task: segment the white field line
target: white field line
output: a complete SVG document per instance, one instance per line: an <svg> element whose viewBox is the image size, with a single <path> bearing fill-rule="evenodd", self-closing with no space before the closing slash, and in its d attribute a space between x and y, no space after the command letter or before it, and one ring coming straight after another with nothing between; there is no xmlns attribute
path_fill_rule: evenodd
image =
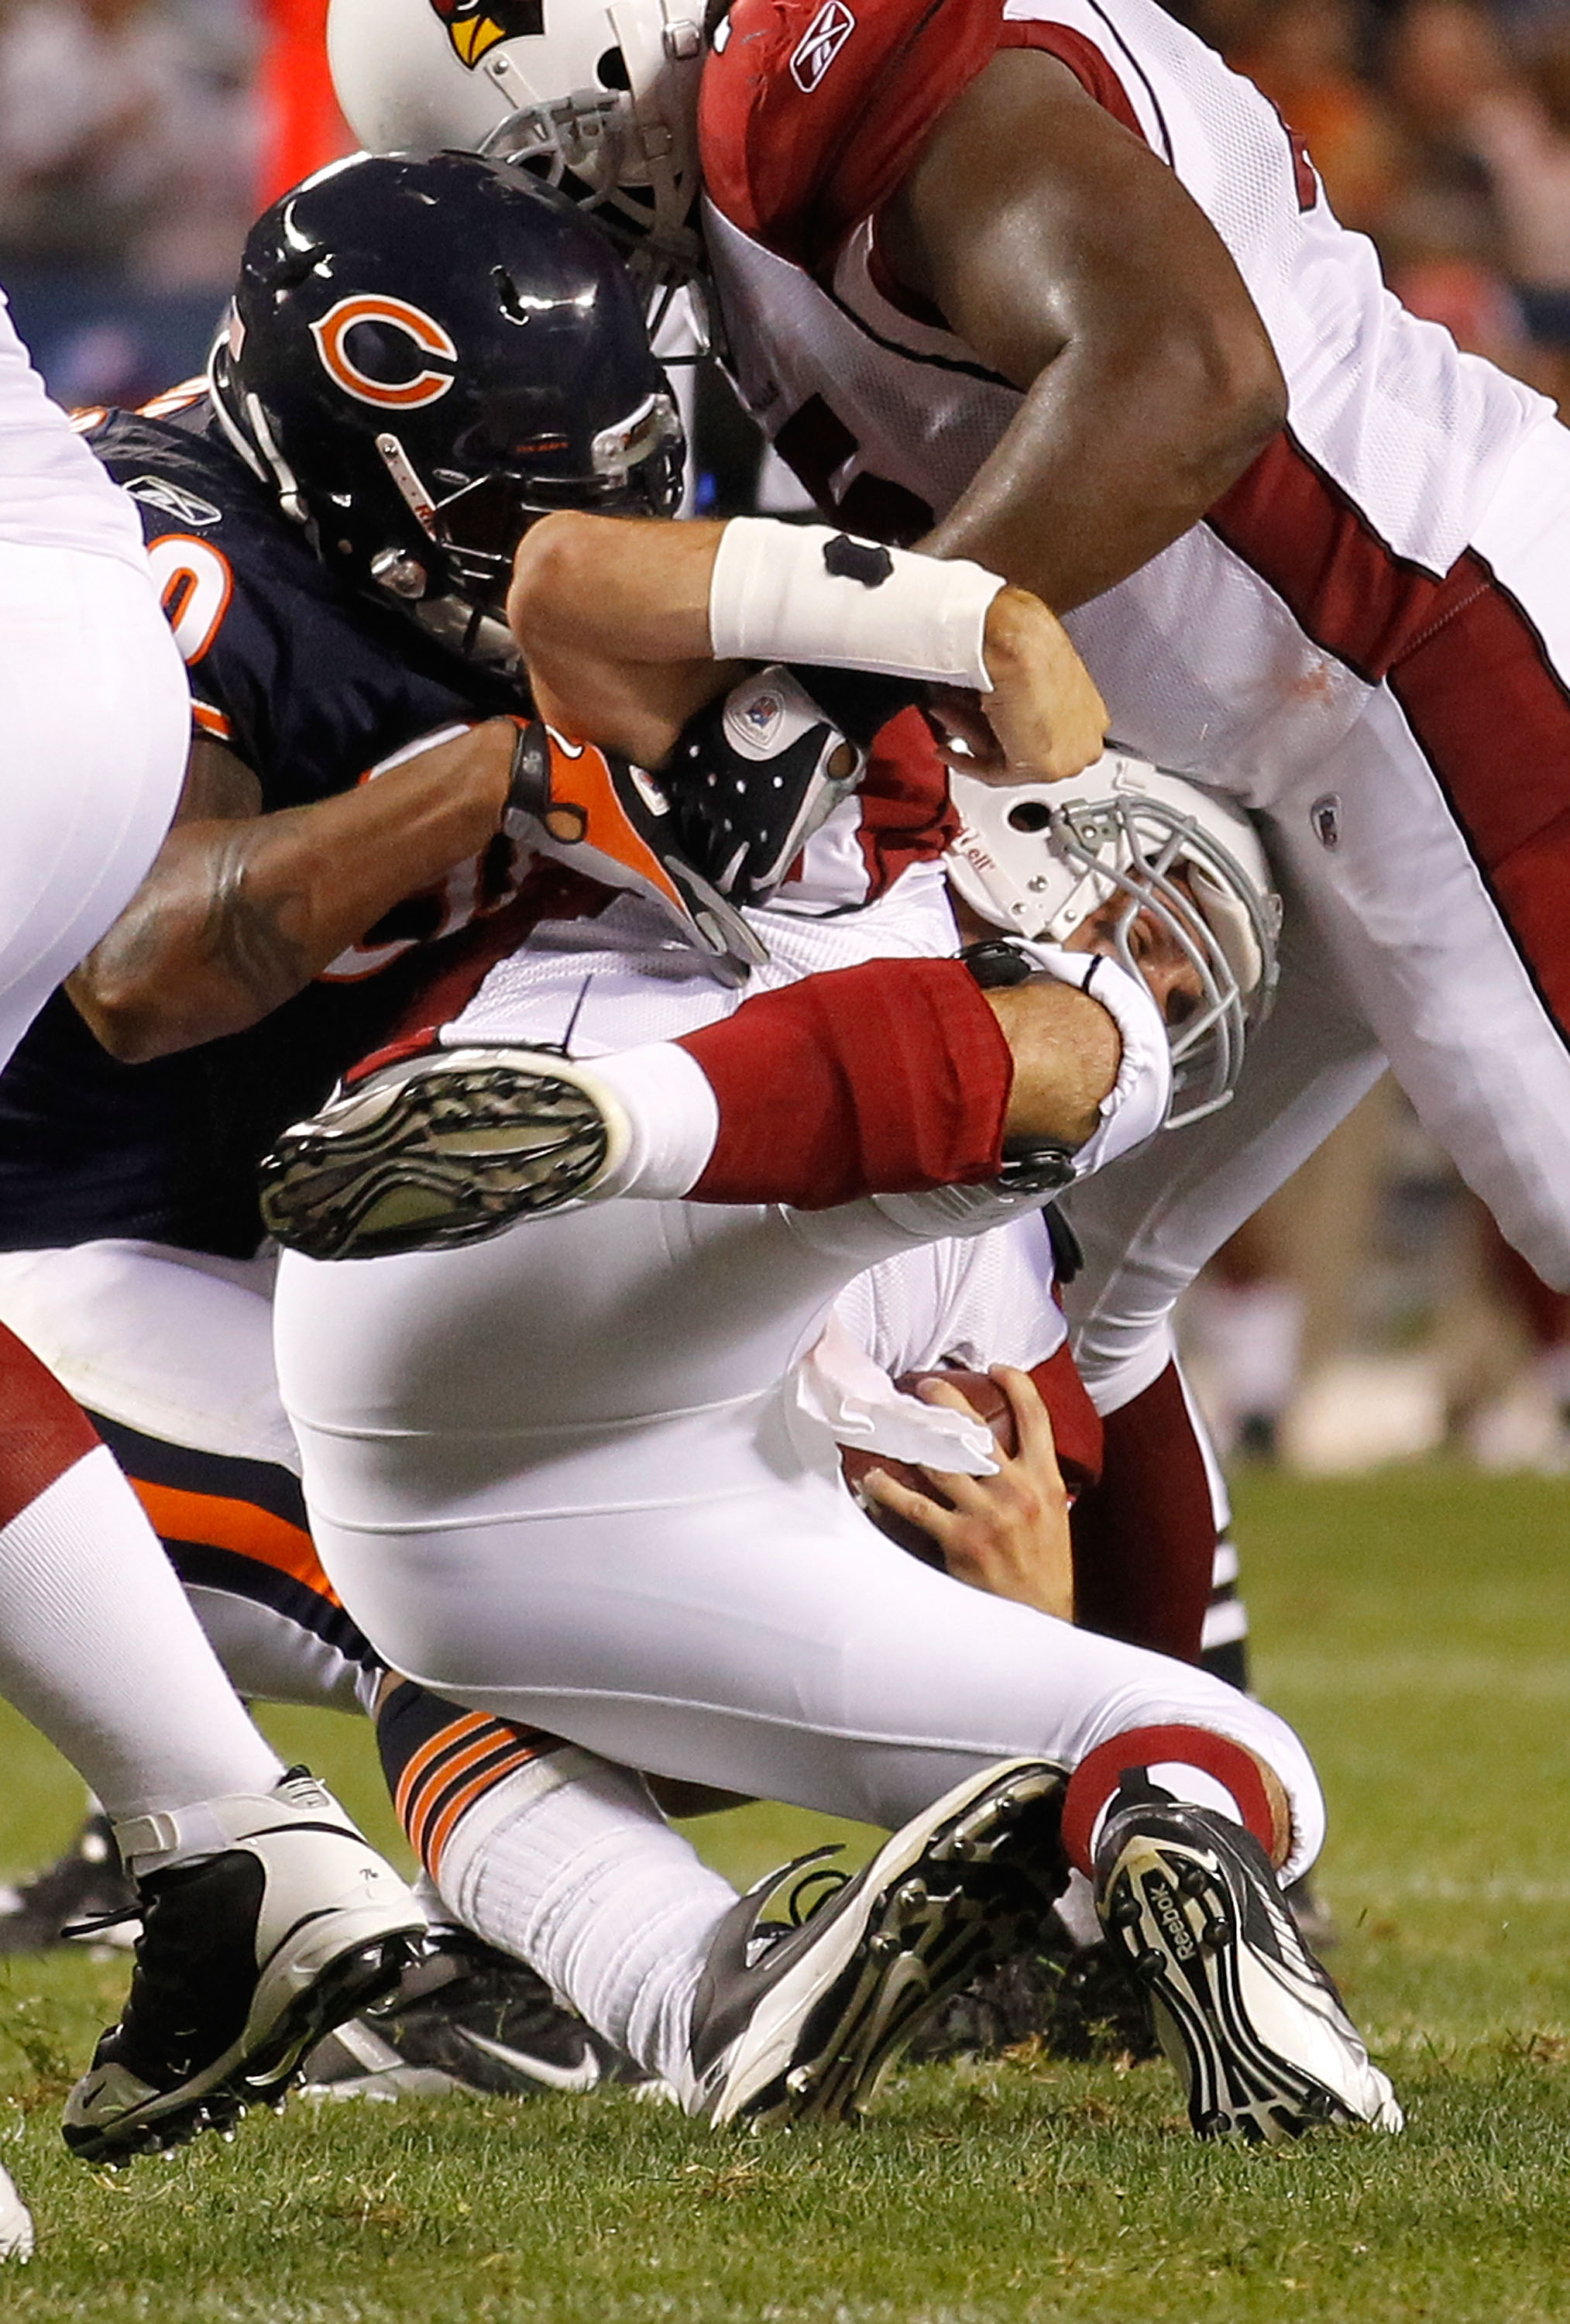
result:
<svg viewBox="0 0 1570 2324"><path fill-rule="evenodd" d="M1272 1693L1353 1697L1374 1704L1383 1695L1418 1692L1434 1699L1446 1695L1486 1695L1506 1705L1511 1700L1537 1702L1570 1701L1570 1651L1563 1658L1529 1660L1482 1654L1428 1654L1417 1650L1391 1655L1326 1656L1261 1654L1262 1674L1256 1683L1267 1701Z"/></svg>
<svg viewBox="0 0 1570 2324"><path fill-rule="evenodd" d="M1338 1868L1327 1877L1326 1893L1333 1909L1354 1902L1376 1911L1381 1904L1399 1901L1453 1904L1477 1906L1570 1905L1570 1880L1531 1880L1507 1875L1461 1877L1419 1871L1363 1874Z"/></svg>

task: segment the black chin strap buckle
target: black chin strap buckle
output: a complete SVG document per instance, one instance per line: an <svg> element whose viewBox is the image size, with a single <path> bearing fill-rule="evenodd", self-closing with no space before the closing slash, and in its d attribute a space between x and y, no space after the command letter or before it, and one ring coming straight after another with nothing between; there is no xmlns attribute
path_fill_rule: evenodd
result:
<svg viewBox="0 0 1570 2324"><path fill-rule="evenodd" d="M1039 973L1024 952L1012 940L1002 936L985 939L963 948L959 956L975 982L984 990L1017 986Z"/></svg>

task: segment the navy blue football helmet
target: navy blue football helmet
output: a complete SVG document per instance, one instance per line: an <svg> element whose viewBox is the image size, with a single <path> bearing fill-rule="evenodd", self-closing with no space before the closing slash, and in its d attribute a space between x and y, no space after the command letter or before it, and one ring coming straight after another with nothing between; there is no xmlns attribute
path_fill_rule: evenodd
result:
<svg viewBox="0 0 1570 2324"><path fill-rule="evenodd" d="M230 315L212 354L208 385L227 437L292 519L308 529L322 558L356 584L409 606L454 596L480 613L500 610L519 538L538 513L565 507L654 516L672 513L680 496L684 441L669 385L650 351L638 295L610 244L562 199L522 173L470 154L359 156L329 166L287 194L250 231Z"/></svg>

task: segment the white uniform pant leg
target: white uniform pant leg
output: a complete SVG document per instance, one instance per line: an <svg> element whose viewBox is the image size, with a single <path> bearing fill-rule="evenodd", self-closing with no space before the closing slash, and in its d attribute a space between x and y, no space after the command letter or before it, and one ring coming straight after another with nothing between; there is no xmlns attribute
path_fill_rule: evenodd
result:
<svg viewBox="0 0 1570 2324"><path fill-rule="evenodd" d="M1239 1739L1274 1766L1293 1802L1297 1860L1309 1861L1322 1835L1322 1806L1307 1756L1282 1722L1200 1671L1086 1633L933 1573L888 1544L849 1502L831 1448L804 1445L780 1383L876 1225L848 1213L810 1243L783 1214L623 1203L520 1228L480 1250L332 1268L285 1257L279 1293L280 1378L299 1440L317 1545L340 1596L389 1663L452 1700L541 1727L627 1765L895 1825L980 1765L1018 1752L1075 1763L1100 1741L1136 1725L1192 1721Z"/></svg>
<svg viewBox="0 0 1570 2324"><path fill-rule="evenodd" d="M1553 1286L1570 1289L1570 431L1549 423L1518 447L1474 537L1474 553L1451 591L1452 615L1401 655L1360 720L1322 761L1271 801L1274 841L1308 896L1350 991L1421 1119L1494 1214L1503 1232Z"/></svg>
<svg viewBox="0 0 1570 2324"><path fill-rule="evenodd" d="M5 768L4 847L0 847L0 1064L7 1058L44 1000L107 930L143 878L169 827L184 777L191 714L183 668L148 576L115 558L0 541L0 762Z"/></svg>
<svg viewBox="0 0 1570 2324"><path fill-rule="evenodd" d="M197 1618L235 1691L250 1700L349 1710L369 1706L381 1674L316 1568L296 1489L299 1456L279 1398L272 1353L273 1254L236 1261L143 1241L111 1240L50 1250L0 1253L0 1318L34 1351L104 1430L142 1500Z"/></svg>
<svg viewBox="0 0 1570 2324"><path fill-rule="evenodd" d="M662 1508L583 1508L473 1526L433 1525L393 1538L318 1520L318 1544L341 1591L400 1665L441 1696L564 1736L603 1757L647 1770L895 1826L985 1763L1013 1754L1041 1755L1071 1766L1104 1739L1135 1727L1190 1722L1235 1738L1276 1768L1293 1804L1295 1870L1312 1859L1323 1832L1318 1792L1302 1746L1273 1715L1202 1671L1088 1633L941 1576L886 1542L828 1478L781 1484L767 1428L756 1440L754 1489Z"/></svg>
<svg viewBox="0 0 1570 2324"><path fill-rule="evenodd" d="M272 1352L272 1295L277 1259L271 1248L250 1260L234 1260L144 1240L108 1238L61 1249L0 1252L0 1322L17 1333L81 1405L148 1435L232 1459L277 1465L298 1474L298 1453L280 1399Z"/></svg>
<svg viewBox="0 0 1570 2324"><path fill-rule="evenodd" d="M1171 1359L1171 1309L1202 1266L1322 1142L1378 1080L1386 1061L1341 981L1309 912L1289 889L1277 1004L1261 1032L1251 1040L1236 1094L1229 1105L1198 1124L1161 1134L1142 1149L1070 1189L1060 1200L1084 1252L1084 1267L1063 1294L1079 1369L1099 1412L1117 1411L1153 1381Z"/></svg>
<svg viewBox="0 0 1570 2324"><path fill-rule="evenodd" d="M1314 837L1307 814L1275 823L1272 837L1307 893L1345 981L1419 1119L1493 1213L1506 1237L1556 1287L1570 1288L1570 1048L1539 997L1529 965L1512 940L1397 704L1383 692L1316 779L1340 799L1341 843L1329 852Z"/></svg>

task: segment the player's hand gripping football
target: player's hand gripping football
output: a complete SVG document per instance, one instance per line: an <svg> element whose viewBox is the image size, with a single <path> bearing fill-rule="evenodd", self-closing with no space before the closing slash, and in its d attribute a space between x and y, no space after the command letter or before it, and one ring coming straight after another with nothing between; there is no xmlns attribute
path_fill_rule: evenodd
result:
<svg viewBox="0 0 1570 2324"><path fill-rule="evenodd" d="M877 1466L868 1470L858 1487L862 1497L919 1526L936 1542L949 1574L972 1586L1026 1604L1063 1619L1073 1619L1073 1585L1068 1495L1058 1462L1050 1416L1028 1372L999 1364L990 1371L1005 1394L1014 1419L1017 1450L1012 1455L997 1443L998 1473L981 1477L923 1468L937 1497L908 1487ZM937 1378L927 1378L917 1390L924 1400L982 1418L958 1388Z"/></svg>
<svg viewBox="0 0 1570 2324"><path fill-rule="evenodd" d="M949 737L944 754L950 763L986 781L1002 785L1023 780L1064 780L1078 775L1102 755L1109 720L1101 695L1061 624L1041 600L1025 590L1007 586L992 600L984 629L983 655L995 688L982 696L948 687L934 689L931 709L936 724Z"/></svg>

